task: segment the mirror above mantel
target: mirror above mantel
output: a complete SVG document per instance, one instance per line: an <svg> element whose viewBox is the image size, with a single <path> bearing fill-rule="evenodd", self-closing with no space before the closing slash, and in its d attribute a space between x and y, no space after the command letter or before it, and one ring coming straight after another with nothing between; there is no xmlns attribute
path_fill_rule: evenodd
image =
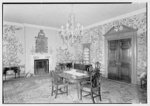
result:
<svg viewBox="0 0 150 106"><path fill-rule="evenodd" d="M38 53L48 53L48 39L45 35L44 31L42 30L41 29L38 33L38 35L39 36L35 37L36 42L35 40L35 52Z"/></svg>

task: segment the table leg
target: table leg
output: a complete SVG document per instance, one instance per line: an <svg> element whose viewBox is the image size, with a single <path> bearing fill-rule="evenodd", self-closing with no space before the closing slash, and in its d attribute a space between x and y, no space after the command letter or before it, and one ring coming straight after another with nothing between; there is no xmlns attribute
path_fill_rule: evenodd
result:
<svg viewBox="0 0 150 106"><path fill-rule="evenodd" d="M77 98L79 98L79 92L78 81L76 84L77 94Z"/></svg>
<svg viewBox="0 0 150 106"><path fill-rule="evenodd" d="M5 81L6 79L6 73L5 75Z"/></svg>
<svg viewBox="0 0 150 106"><path fill-rule="evenodd" d="M77 82L77 86L76 84L77 88L77 96L79 100L81 99L80 94L80 82Z"/></svg>

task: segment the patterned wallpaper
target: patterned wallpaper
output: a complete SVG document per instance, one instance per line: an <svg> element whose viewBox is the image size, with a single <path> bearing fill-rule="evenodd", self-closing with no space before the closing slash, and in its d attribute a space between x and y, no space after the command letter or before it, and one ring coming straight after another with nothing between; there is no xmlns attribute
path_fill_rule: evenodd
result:
<svg viewBox="0 0 150 106"><path fill-rule="evenodd" d="M125 25L126 26L131 27L135 29L138 29L137 34L137 73L138 81L140 75L143 71L147 71L145 69L147 65L147 45L146 24L146 13L142 13L126 18L124 18L117 20L101 25L88 29L84 32L84 36L82 37L81 42L80 42L75 46L71 47L77 50L75 51L81 51L77 53L79 54L77 55L75 56L74 57L80 61L82 57L82 44L85 43L91 43L91 48L90 59L92 64L93 64L98 61L102 64L102 70L104 73L104 56L105 58L104 49L104 36L102 36L114 26L121 24ZM80 55L81 58L79 59L78 56L79 55ZM69 50L68 48L68 52L70 52Z"/></svg>
<svg viewBox="0 0 150 106"><path fill-rule="evenodd" d="M15 66L20 65L21 61L20 57L18 56L21 54L23 54L23 46L22 42L18 40L16 35L16 31L21 30L24 28L14 25L10 25L4 24L3 26L3 30L2 45L3 43L2 48L3 51L2 52L3 57L2 55L3 66Z"/></svg>
<svg viewBox="0 0 150 106"><path fill-rule="evenodd" d="M130 17L121 19L116 21L110 22L103 25L100 25L96 27L94 27L85 31L85 35L83 41L84 42L91 42L92 45L91 50L91 60L94 64L97 60L98 61L104 66L104 58L102 58L106 55L104 53L104 49L103 42L104 44L104 39L103 35L113 27L113 26L121 24L125 25L129 27L131 27L135 29L138 29L137 34L137 76L139 81L139 77L142 72L145 71L147 64L147 45L146 24L146 13L142 13L142 14L135 15ZM91 41L90 38L91 34L92 36ZM101 46L98 46L99 45Z"/></svg>
<svg viewBox="0 0 150 106"><path fill-rule="evenodd" d="M81 42L78 42L73 45L70 45L66 46L65 44L61 46L56 50L57 52L57 57L56 55L57 63L75 62L82 62L82 46Z"/></svg>

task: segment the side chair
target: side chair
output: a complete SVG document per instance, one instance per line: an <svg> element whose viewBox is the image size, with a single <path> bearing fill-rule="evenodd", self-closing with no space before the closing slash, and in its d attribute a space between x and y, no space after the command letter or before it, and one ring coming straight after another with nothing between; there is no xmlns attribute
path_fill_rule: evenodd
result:
<svg viewBox="0 0 150 106"><path fill-rule="evenodd" d="M83 84L81 81L80 90L80 98L82 101L82 96L85 97L85 96L89 96L90 95L93 102L94 104L95 102L94 98L99 97L99 98L101 102L101 82L100 73L96 72L91 72L93 73L89 73L91 74L90 79L90 81L83 81ZM87 94L83 96L82 94L83 92L87 93Z"/></svg>
<svg viewBox="0 0 150 106"><path fill-rule="evenodd" d="M52 83L51 87L52 85L51 95L52 97L54 92L55 93L55 97L56 99L58 94L62 94L66 93L68 96L68 81L67 83L64 79L63 81L56 72L52 71Z"/></svg>

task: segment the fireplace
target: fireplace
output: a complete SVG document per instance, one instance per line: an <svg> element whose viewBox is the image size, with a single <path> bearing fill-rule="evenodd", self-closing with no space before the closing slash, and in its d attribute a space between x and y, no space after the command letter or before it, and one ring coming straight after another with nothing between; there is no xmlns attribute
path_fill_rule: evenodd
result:
<svg viewBox="0 0 150 106"><path fill-rule="evenodd" d="M37 59L39 60L34 60L34 74L37 75L41 75L49 73L49 59Z"/></svg>

